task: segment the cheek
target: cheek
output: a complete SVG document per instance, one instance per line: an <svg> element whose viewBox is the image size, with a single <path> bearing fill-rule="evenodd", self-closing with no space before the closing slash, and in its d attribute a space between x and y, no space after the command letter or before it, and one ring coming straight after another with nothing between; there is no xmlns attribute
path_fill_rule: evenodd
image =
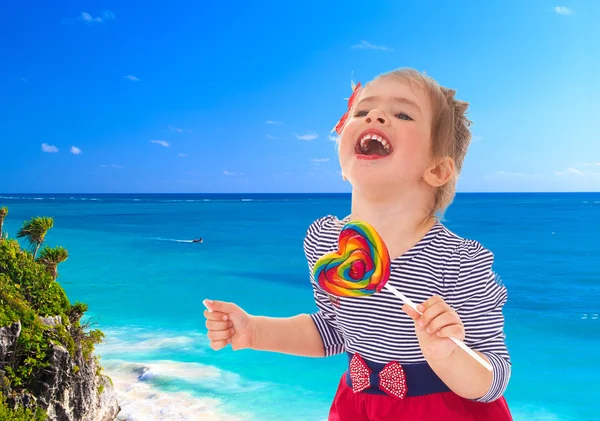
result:
<svg viewBox="0 0 600 421"><path fill-rule="evenodd" d="M346 155L351 152L353 153L355 148L355 140L351 134L353 130L348 130L348 125L344 131L343 131L339 141L339 151L340 155Z"/></svg>
<svg viewBox="0 0 600 421"><path fill-rule="evenodd" d="M416 127L414 127L409 130L404 131L401 142L401 148L405 150L405 155L417 159L427 159L430 154L431 144L429 140L429 134L424 132Z"/></svg>

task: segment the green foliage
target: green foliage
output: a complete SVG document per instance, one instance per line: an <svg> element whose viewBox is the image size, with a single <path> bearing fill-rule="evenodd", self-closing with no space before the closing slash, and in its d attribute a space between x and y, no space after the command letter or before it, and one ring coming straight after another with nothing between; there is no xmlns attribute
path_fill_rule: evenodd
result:
<svg viewBox="0 0 600 421"><path fill-rule="evenodd" d="M72 324L79 322L79 321L83 315L88 309L88 308L87 304L79 302L76 302L75 305L71 306L68 312L67 312L69 320Z"/></svg>
<svg viewBox="0 0 600 421"><path fill-rule="evenodd" d="M64 291L60 285L55 282L51 275L47 273L43 265L37 264L33 259L32 255L22 250L16 240L0 240L0 274L4 274L10 278L16 290L20 291L22 296L36 312L43 317L50 315L62 315L70 308L70 304Z"/></svg>
<svg viewBox="0 0 600 421"><path fill-rule="evenodd" d="M5 400L5 398L0 392L0 421L47 421L47 416L44 411L39 408L36 409L35 413L31 410L20 407L14 410L8 407Z"/></svg>
<svg viewBox="0 0 600 421"><path fill-rule="evenodd" d="M53 218L49 217L38 217L40 216L32 218L31 220L25 222L17 234L17 238L26 238L28 241L34 257L35 258L40 247L44 241L48 230L52 228L54 224Z"/></svg>
<svg viewBox="0 0 600 421"><path fill-rule="evenodd" d="M100 344L105 337L104 333L98 329L95 329L88 332L86 332L84 338L81 343L82 345L82 351L83 357L88 361L93 351L96 344Z"/></svg>
<svg viewBox="0 0 600 421"><path fill-rule="evenodd" d="M13 361L8 361L3 369L10 388L16 391L33 390L36 378L42 369L48 366L48 351L51 344L63 345L74 358L79 351L87 361L93 352L94 346L102 341L104 334L99 330L86 331L87 327L80 324L80 319L88 308L86 304L78 302L71 305L62 287L54 279L52 273L48 271L47 264L57 265L68 257L67 251L62 247L44 248L36 262L33 254L21 249L18 240L0 238L0 327L8 326L17 321L21 322L21 329ZM38 217L26 222L19 232L19 237L26 237L35 252L44 240L47 230L53 226L52 218ZM23 410L13 411L7 408L0 392L0 421L9 420L19 420L36 421L46 419L33 414ZM62 323L54 326L45 326L39 318L60 315Z"/></svg>
<svg viewBox="0 0 600 421"><path fill-rule="evenodd" d="M3 238L3 224L4 220L8 213L8 208L4 207L0 207L0 239Z"/></svg>
<svg viewBox="0 0 600 421"><path fill-rule="evenodd" d="M58 276L57 268L58 264L63 262L67 260L68 256L67 250L60 246L54 247L45 247L41 252L37 260L39 263L43 264L54 279Z"/></svg>

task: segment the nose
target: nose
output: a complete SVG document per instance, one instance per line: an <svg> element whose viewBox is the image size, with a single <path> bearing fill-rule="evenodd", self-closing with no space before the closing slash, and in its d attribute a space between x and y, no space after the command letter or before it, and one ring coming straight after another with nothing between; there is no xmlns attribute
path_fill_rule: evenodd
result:
<svg viewBox="0 0 600 421"><path fill-rule="evenodd" d="M377 122L381 124L386 124L387 120L384 114L381 110L377 109L372 109L368 114L365 121L369 124L373 122Z"/></svg>

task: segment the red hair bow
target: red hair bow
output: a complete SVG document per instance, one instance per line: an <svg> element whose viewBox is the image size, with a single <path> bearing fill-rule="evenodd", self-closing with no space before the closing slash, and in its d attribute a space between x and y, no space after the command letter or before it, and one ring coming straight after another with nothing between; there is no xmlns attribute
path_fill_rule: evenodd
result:
<svg viewBox="0 0 600 421"><path fill-rule="evenodd" d="M339 135L340 135L347 121L354 102L359 92L361 87L361 83L359 81L357 85L352 84L353 92L348 101L348 109L338 122L335 127L332 131L335 131Z"/></svg>

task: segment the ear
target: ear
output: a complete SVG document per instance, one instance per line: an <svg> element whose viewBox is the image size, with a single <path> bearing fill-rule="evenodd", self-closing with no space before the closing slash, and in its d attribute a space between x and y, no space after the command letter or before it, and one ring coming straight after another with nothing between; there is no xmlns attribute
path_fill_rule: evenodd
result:
<svg viewBox="0 0 600 421"><path fill-rule="evenodd" d="M427 168L424 173L423 177L426 183L433 187L440 187L446 184L452 177L456 170L454 161L451 157L447 157L437 158L433 165Z"/></svg>

